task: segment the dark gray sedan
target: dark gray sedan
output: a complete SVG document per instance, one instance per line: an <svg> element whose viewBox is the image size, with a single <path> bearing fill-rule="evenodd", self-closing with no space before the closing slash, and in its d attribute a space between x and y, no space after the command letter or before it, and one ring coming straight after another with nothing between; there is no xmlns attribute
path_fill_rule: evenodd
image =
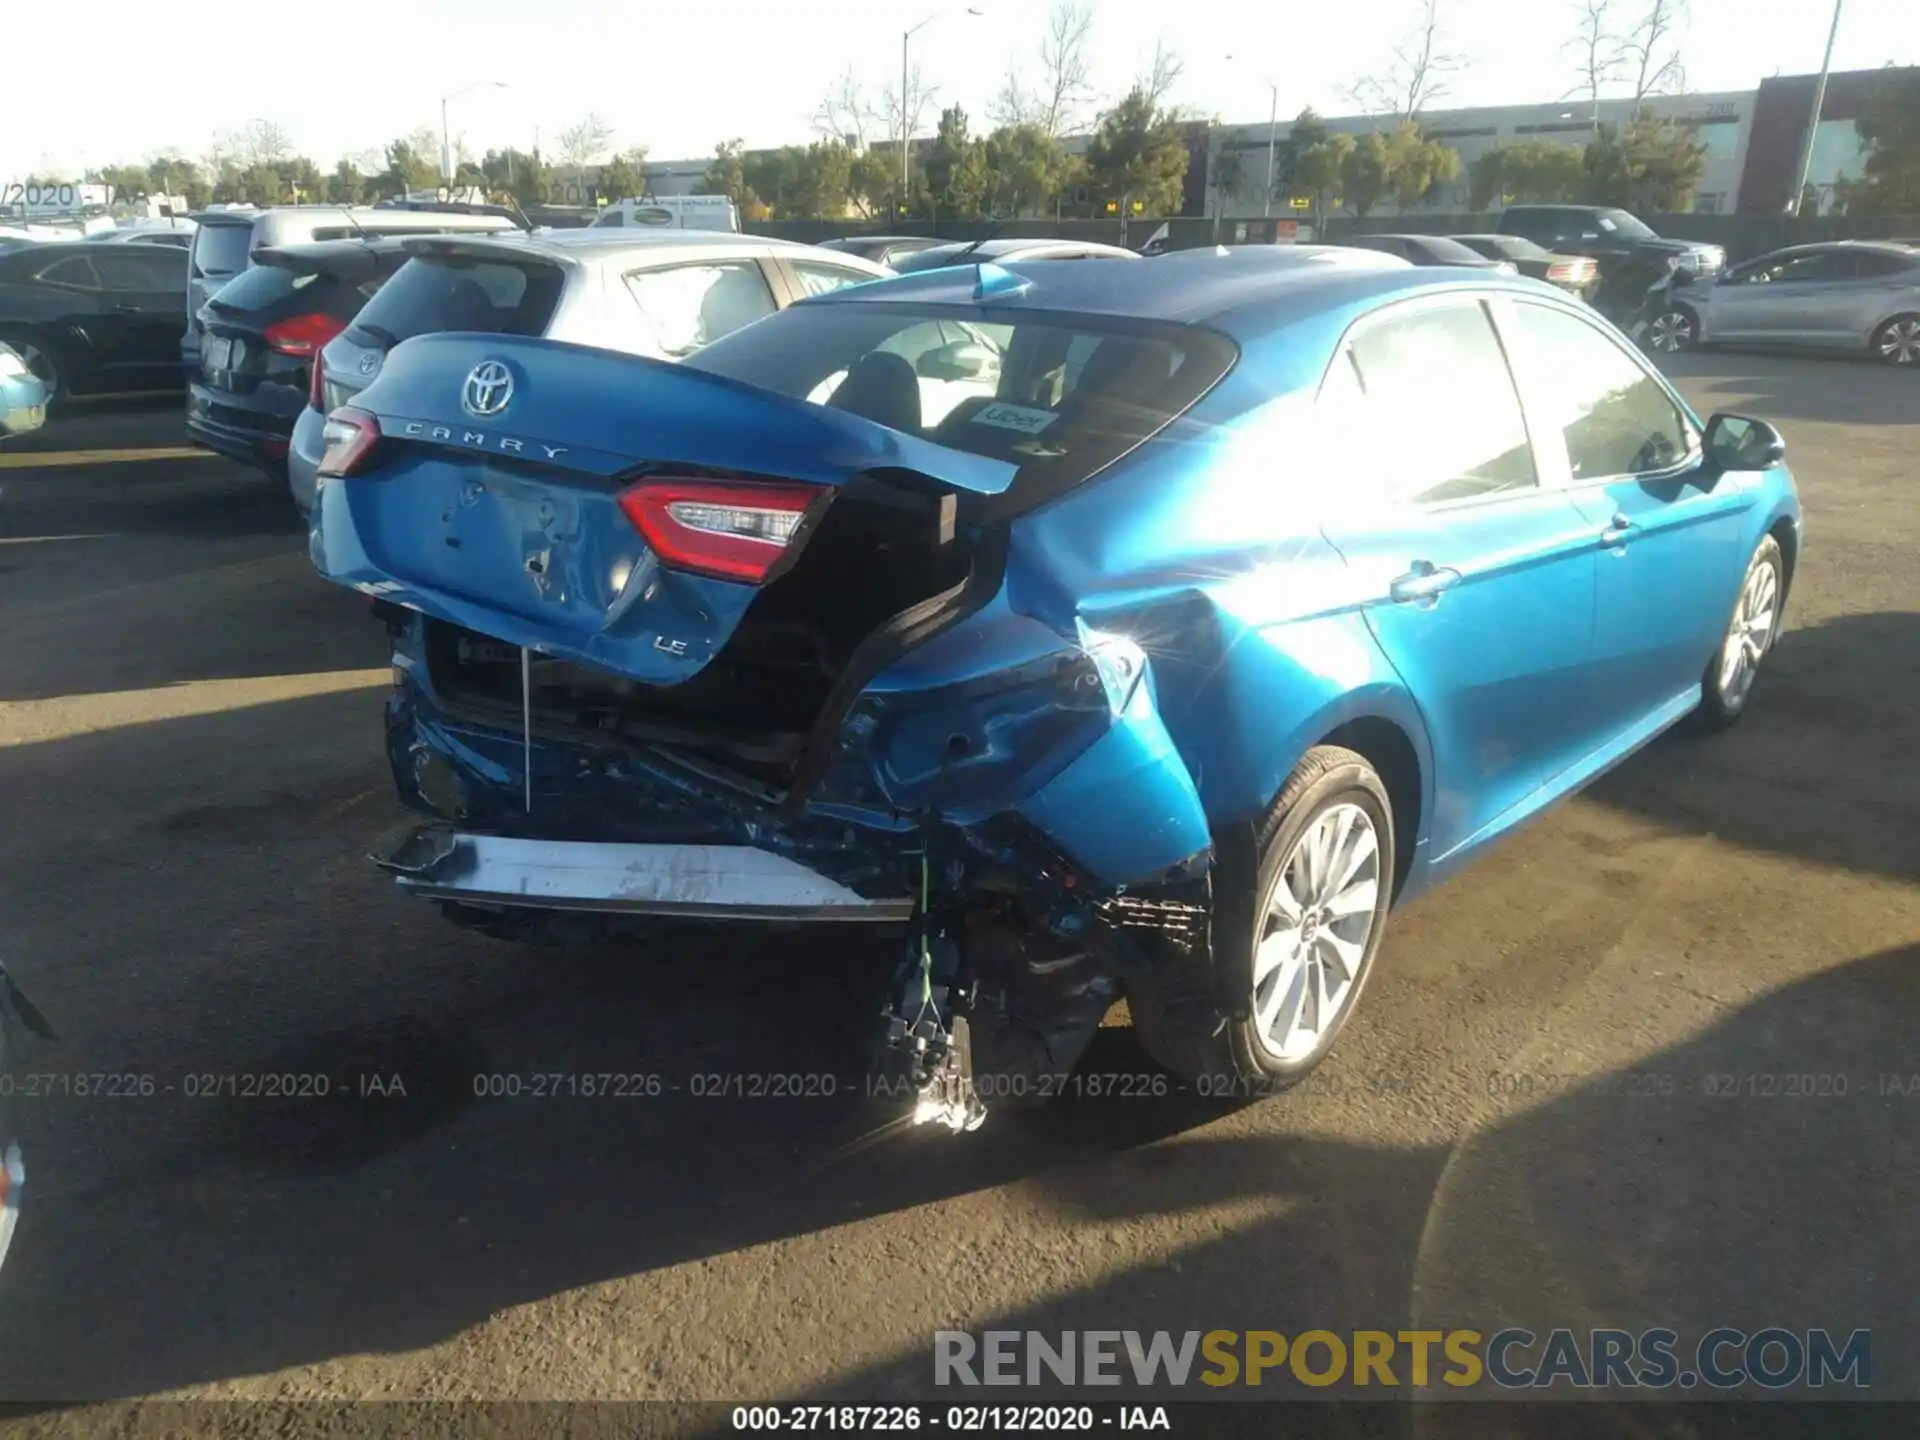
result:
<svg viewBox="0 0 1920 1440"><path fill-rule="evenodd" d="M1651 350L1671 352L1708 344L1753 344L1869 354L1887 364L1920 366L1920 250L1893 241L1839 241L1791 247L1762 256L1707 280L1676 275L1668 310L1650 321L1645 341Z"/></svg>

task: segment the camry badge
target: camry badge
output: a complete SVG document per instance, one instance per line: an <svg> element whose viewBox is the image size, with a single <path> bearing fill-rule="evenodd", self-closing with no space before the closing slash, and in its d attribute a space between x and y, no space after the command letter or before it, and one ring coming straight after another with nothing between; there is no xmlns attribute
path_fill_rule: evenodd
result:
<svg viewBox="0 0 1920 1440"><path fill-rule="evenodd" d="M497 360L486 360L475 366L465 379L461 397L463 407L471 416L482 417L497 415L507 407L513 395L514 384L511 372L505 364Z"/></svg>

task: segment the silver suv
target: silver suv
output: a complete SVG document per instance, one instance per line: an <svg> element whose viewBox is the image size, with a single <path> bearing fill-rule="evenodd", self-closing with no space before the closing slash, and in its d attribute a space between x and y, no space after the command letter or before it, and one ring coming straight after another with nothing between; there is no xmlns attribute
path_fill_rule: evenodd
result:
<svg viewBox="0 0 1920 1440"><path fill-rule="evenodd" d="M252 254L266 248L376 234L484 233L526 229L526 224L505 211L485 213L387 205L365 206L299 205L262 209L249 206L196 211L190 217L195 223L189 257L186 297L186 327L181 344L182 365L189 375L198 368L200 339L199 310L213 294L252 266Z"/></svg>
<svg viewBox="0 0 1920 1440"><path fill-rule="evenodd" d="M672 361L805 297L889 276L893 271L859 257L770 238L714 232L586 228L521 236L437 236L405 242L412 257L367 303L346 330L326 345L314 367L310 403L295 425L288 459L289 487L300 512L310 514L326 413L348 402L378 374L388 350L419 334L456 331L540 337Z"/></svg>

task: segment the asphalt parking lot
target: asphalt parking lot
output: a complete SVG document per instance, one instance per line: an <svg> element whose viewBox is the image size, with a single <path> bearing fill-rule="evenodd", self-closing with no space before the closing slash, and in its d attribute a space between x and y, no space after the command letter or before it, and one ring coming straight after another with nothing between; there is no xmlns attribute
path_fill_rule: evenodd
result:
<svg viewBox="0 0 1920 1440"><path fill-rule="evenodd" d="M318 582L283 494L238 465L183 453L177 404L74 412L0 459L0 955L63 1034L41 1069L152 1081L22 1100L29 1203L0 1287L0 1398L807 1398L927 1394L933 1330L1675 1327L1872 1329L1875 1395L1920 1397L1920 1239L1910 1221L1920 1141L1920 377L1839 361L1700 354L1673 363L1700 409L1744 409L1782 426L1808 510L1785 638L1738 729L1712 741L1671 735L1395 920L1380 970L1337 1055L1305 1090L1226 1113L1184 1097L1068 1100L1030 1120L997 1115L976 1136L864 1135L869 1112L847 1098L879 954L857 935L747 942L695 935L667 950L535 950L464 934L390 891L362 855L397 815L379 743L385 648L362 600ZM654 1074L682 1087L650 1099L480 1098L473 1077L544 1072ZM744 1072L845 1075L834 1101L694 1097L690 1077ZM254 1074L326 1076L330 1094L283 1100L198 1094ZM1097 1042L1088 1072L1141 1071L1122 1028Z"/></svg>

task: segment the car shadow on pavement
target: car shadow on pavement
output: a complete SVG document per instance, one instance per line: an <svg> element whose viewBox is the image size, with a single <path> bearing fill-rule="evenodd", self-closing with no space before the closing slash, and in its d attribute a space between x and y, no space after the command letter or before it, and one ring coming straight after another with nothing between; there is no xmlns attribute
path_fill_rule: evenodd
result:
<svg viewBox="0 0 1920 1440"><path fill-rule="evenodd" d="M1026 1119L1004 1111L967 1139L887 1128L859 1092L860 1050L891 947L844 929L746 939L692 930L649 946L543 950L476 939L394 893L361 857L392 814L374 693L286 701L0 748L0 892L9 966L63 1034L44 1071L123 1078L114 1094L59 1089L15 1105L31 1169L31 1202L0 1287L0 1398L34 1402L138 1395L360 1354L421 1349L520 1304L1021 1181L1093 1244L1144 1215L1188 1215L1183 1252L1041 1304L1021 1325L1148 1329L1609 1323L1875 1326L1891 1383L1920 1336L1900 1187L1916 1172L1914 1098L1874 1098L1874 1077L1916 1067L1916 948L1865 959L1732 1011L1692 1041L1632 1066L1695 1088L1641 1097L1602 1087L1489 1120L1452 1150L1247 1136L1217 1106L1186 1097L1071 1102ZM1732 737L1725 775L1674 742L1628 764L1657 773L1613 802L1650 806L1671 791L1742 843L1813 844L1848 864L1840 828L1808 843L1744 807L1747 763L1779 764L1804 734L1767 714L1793 686L1784 667ZM1824 625L1793 638L1802 666L1881 667L1913 636L1905 616ZM1848 1094L1787 1101L1699 1094L1704 1075L1848 1074ZM896 1362L848 1379L844 1394L926 1385L925 1336L909 1335ZM1139 1072L1126 1036L1105 1033L1083 1069ZM735 1076L799 1076L803 1098L740 1095ZM956 1262L991 1269L999 1252L985 1243ZM1303 1091L1274 1106L1335 1103Z"/></svg>
<svg viewBox="0 0 1920 1440"><path fill-rule="evenodd" d="M1747 714L1726 734L1704 735L1688 724L1667 733L1585 792L1590 799L1691 833L1710 834L1746 847L1904 879L1920 872L1920 764L1915 764L1913 743L1920 706L1920 612L1841 615L1800 631L1790 623L1755 683ZM1861 825L1864 810L1876 823Z"/></svg>
<svg viewBox="0 0 1920 1440"><path fill-rule="evenodd" d="M1686 381L1703 416L1716 408L1754 414L1773 422L1813 421L1828 425L1920 425L1920 374L1876 362L1863 354L1857 357L1719 350L1703 350L1655 357L1661 370L1675 381ZM1725 403L1697 395L1703 389L1728 396Z"/></svg>
<svg viewBox="0 0 1920 1440"><path fill-rule="evenodd" d="M1267 1211L1249 1224L1191 1227L1200 1238L1161 1262L1014 1312L971 1315L961 1328L1027 1331L1273 1329L1292 1336L1304 1330L1505 1329L1674 1328L1681 1359L1713 1327L1828 1329L1843 1343L1854 1328L1870 1329L1872 1398L1920 1398L1920 1254L1909 1237L1911 1177L1920 1171L1920 944L1851 960L1726 1012L1683 1042L1630 1063L1493 1105L1454 1146L1413 1151L1209 1132L1148 1149L1052 1170L1035 1182L1064 1224L1098 1231L1158 1216L1206 1216L1243 1200ZM888 1360L844 1374L807 1400L934 1396L933 1337L926 1334ZM1399 1434L1468 1437L1498 1432L1495 1416L1441 1403L1407 1409ZM1184 1399L1315 1398L1282 1367L1260 1389L1187 1386ZM938 1398L976 1403L1075 1398L1064 1386L1042 1391L953 1387ZM1622 1434L1618 1413L1586 1411L1598 1434ZM1577 1406L1550 1433L1582 1434ZM1131 1385L1097 1392L1103 1400L1146 1394ZM1714 1398L1705 1385L1664 1398ZM1384 1398L1343 1385L1344 1398ZM1442 1400L1466 1395L1435 1383ZM1281 1096L1272 1106L1317 1103Z"/></svg>

